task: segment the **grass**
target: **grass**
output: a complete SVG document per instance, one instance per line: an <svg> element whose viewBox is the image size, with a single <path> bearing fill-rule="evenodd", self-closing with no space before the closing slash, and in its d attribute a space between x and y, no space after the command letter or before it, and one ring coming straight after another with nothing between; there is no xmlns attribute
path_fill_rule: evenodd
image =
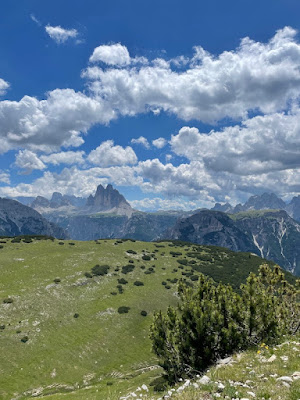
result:
<svg viewBox="0 0 300 400"><path fill-rule="evenodd" d="M52 399L116 399L144 383L148 384L161 373L151 349L149 330L154 310L166 310L168 305L176 305L178 301L176 294L177 284L169 280L184 278L191 283L190 278L181 274L191 271L191 264L178 269L178 258L194 261L197 268L193 273L197 275L202 270L217 280L230 281L235 278L236 284L247 276L249 268L256 271L262 260L247 253L235 253L225 249L187 244L134 242L129 240L103 240L86 242L64 241L65 245L59 245L60 240L32 240L32 243L12 243L11 239L5 239L0 254L0 326L6 325L0 332L0 398L4 400L13 399L19 400L31 398L34 393ZM110 266L107 275L88 278L84 274L97 264ZM122 272L122 267L128 264L130 259L136 267L125 275ZM117 290L118 280L125 277L127 282L121 295ZM130 307L128 313L118 314L118 307ZM151 254L151 261L142 261L143 254ZM7 298L13 299L13 303L2 303ZM173 256L170 251L183 253L179 256ZM133 285L137 281L142 281L144 286ZM161 282L168 281L169 291ZM140 315L142 310L147 311L147 316ZM25 343L20 340L25 337L29 338ZM129 248L138 254L128 253ZM146 269L140 268L146 264Z"/></svg>

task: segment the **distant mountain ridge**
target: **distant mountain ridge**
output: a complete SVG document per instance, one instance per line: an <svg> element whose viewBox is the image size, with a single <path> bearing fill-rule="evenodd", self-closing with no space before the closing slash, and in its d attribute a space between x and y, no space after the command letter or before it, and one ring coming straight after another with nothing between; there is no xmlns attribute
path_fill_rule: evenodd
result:
<svg viewBox="0 0 300 400"><path fill-rule="evenodd" d="M238 213L233 215L222 213L224 212L209 210L204 210L189 217L178 220L174 226L166 232L165 237L169 239L174 239L192 242L205 245L213 245L225 247L235 251L249 251L269 260L273 260L285 269L296 275L300 275L300 224L294 220L283 210L256 210Z"/></svg>
<svg viewBox="0 0 300 400"><path fill-rule="evenodd" d="M53 223L52 223L47 220L35 210L16 201L10 199L0 198L0 236L38 235L42 235L53 236L57 238L67 238L67 234L65 230Z"/></svg>

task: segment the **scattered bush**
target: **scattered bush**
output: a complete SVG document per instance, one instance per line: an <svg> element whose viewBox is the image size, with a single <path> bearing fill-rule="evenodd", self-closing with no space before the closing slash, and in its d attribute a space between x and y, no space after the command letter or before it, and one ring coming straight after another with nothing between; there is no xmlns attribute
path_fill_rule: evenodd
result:
<svg viewBox="0 0 300 400"><path fill-rule="evenodd" d="M74 246L76 244L72 242L71 242L67 244L70 244L68 245Z"/></svg>
<svg viewBox="0 0 300 400"><path fill-rule="evenodd" d="M76 319L80 316L78 315L80 314L76 313L72 316Z"/></svg>
<svg viewBox="0 0 300 400"><path fill-rule="evenodd" d="M0 249L3 249L5 247L2 245L0 245Z"/></svg>
<svg viewBox="0 0 300 400"><path fill-rule="evenodd" d="M103 276L107 274L110 267L107 265L95 265L91 270L92 274L95 276Z"/></svg>
<svg viewBox="0 0 300 400"><path fill-rule="evenodd" d="M190 279L193 281L198 281L199 280L199 276L195 275L191 275L193 276L190 276Z"/></svg>
<svg viewBox="0 0 300 400"><path fill-rule="evenodd" d="M171 289L171 286L170 285L166 285L165 288L167 289Z"/></svg>
<svg viewBox="0 0 300 400"><path fill-rule="evenodd" d="M0 240L1 245L2 244L6 244L6 241L2 240Z"/></svg>
<svg viewBox="0 0 300 400"><path fill-rule="evenodd" d="M135 281L134 284L136 286L144 286L144 283L140 281Z"/></svg>
<svg viewBox="0 0 300 400"><path fill-rule="evenodd" d="M143 265L139 267L142 269L144 269L147 268Z"/></svg>
<svg viewBox="0 0 300 400"><path fill-rule="evenodd" d="M115 296L116 294L117 296L117 292L111 292L111 295Z"/></svg>
<svg viewBox="0 0 300 400"><path fill-rule="evenodd" d="M3 301L4 304L9 304L13 303L13 299L11 298L5 298Z"/></svg>
<svg viewBox="0 0 300 400"><path fill-rule="evenodd" d="M140 314L145 317L147 316L147 311L143 310L142 310Z"/></svg>
<svg viewBox="0 0 300 400"><path fill-rule="evenodd" d="M92 274L88 272L85 272L84 274L86 278L92 278Z"/></svg>
<svg viewBox="0 0 300 400"><path fill-rule="evenodd" d="M21 342L26 343L29 339L29 337L27 336L25 336L21 338Z"/></svg>
<svg viewBox="0 0 300 400"><path fill-rule="evenodd" d="M130 309L130 307L122 306L118 308L118 313L121 314L128 313L128 312Z"/></svg>
<svg viewBox="0 0 300 400"><path fill-rule="evenodd" d="M121 279L118 279L118 283L122 285L124 285L128 283L128 281L123 278L119 278Z"/></svg>
<svg viewBox="0 0 300 400"><path fill-rule="evenodd" d="M21 330L19 328L16 332L16 334L20 334L21 332Z"/></svg>
<svg viewBox="0 0 300 400"><path fill-rule="evenodd" d="M58 242L59 245L64 245L64 242Z"/></svg>
<svg viewBox="0 0 300 400"><path fill-rule="evenodd" d="M127 253L132 254L137 254L137 252L133 250L126 250Z"/></svg>
<svg viewBox="0 0 300 400"><path fill-rule="evenodd" d="M122 267L122 271L120 271L124 274L125 274L129 273L133 271L135 267L134 265L129 264L127 265L126 265Z"/></svg>
<svg viewBox="0 0 300 400"><path fill-rule="evenodd" d="M61 282L61 279L59 278L55 278L54 281L55 284L57 284Z"/></svg>
<svg viewBox="0 0 300 400"><path fill-rule="evenodd" d="M150 261L151 259L152 258L148 255L143 255L142 258L144 261Z"/></svg>
<svg viewBox="0 0 300 400"><path fill-rule="evenodd" d="M163 281L162 284L163 285L165 285L163 286L167 285L167 282Z"/></svg>
<svg viewBox="0 0 300 400"><path fill-rule="evenodd" d="M0 325L0 330L4 330L5 329L5 325Z"/></svg>
<svg viewBox="0 0 300 400"><path fill-rule="evenodd" d="M188 264L188 260L186 259L178 259L177 262L182 265L187 265Z"/></svg>
<svg viewBox="0 0 300 400"><path fill-rule="evenodd" d="M132 264L134 263L134 260L129 260L128 262Z"/></svg>
<svg viewBox="0 0 300 400"><path fill-rule="evenodd" d="M143 273L146 274L151 274L152 272L148 270L147 270Z"/></svg>
<svg viewBox="0 0 300 400"><path fill-rule="evenodd" d="M171 251L170 250L170 254L173 256L178 257L176 256L180 256L183 254L181 252Z"/></svg>

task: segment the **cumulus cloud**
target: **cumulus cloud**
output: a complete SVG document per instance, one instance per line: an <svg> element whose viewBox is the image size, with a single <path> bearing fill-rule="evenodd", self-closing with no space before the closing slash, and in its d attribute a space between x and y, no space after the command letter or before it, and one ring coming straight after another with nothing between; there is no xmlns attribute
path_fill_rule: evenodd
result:
<svg viewBox="0 0 300 400"><path fill-rule="evenodd" d="M242 125L227 127L220 131L211 131L210 134L200 133L197 128L184 127L179 131L178 135L172 136L170 143L174 153L185 157L192 161L201 161L207 169L217 172L227 171L233 174L242 175L248 175L264 173L300 167L300 109L295 107L293 113L286 114L282 113L278 113L255 117L244 121Z"/></svg>
<svg viewBox="0 0 300 400"><path fill-rule="evenodd" d="M102 45L95 48L92 55L89 60L91 62L102 62L110 65L121 66L125 66L130 64L131 60L129 53L126 47L118 43L119 44L106 45Z"/></svg>
<svg viewBox="0 0 300 400"><path fill-rule="evenodd" d="M10 175L6 172L0 170L0 182L8 184L10 184Z"/></svg>
<svg viewBox="0 0 300 400"><path fill-rule="evenodd" d="M15 165L18 167L24 170L25 172L23 173L27 174L31 173L34 170L42 170L46 168L46 165L40 160L36 154L31 151L27 150L23 150L25 151L19 151L17 155L16 154Z"/></svg>
<svg viewBox="0 0 300 400"><path fill-rule="evenodd" d="M0 152L4 153L10 149L27 148L34 151L39 150L48 152L58 150L61 146L68 147L77 147L84 143L81 133L86 133L92 124L99 123L105 124L115 117L115 113L104 102L87 96L82 93L69 89L57 89L47 94L47 99L40 101L33 97L27 96L23 97L20 101L4 101L0 102L0 121L1 129L0 133L1 145Z"/></svg>
<svg viewBox="0 0 300 400"><path fill-rule="evenodd" d="M49 164L56 165L65 164L69 165L78 164L83 164L85 161L84 157L86 152L82 151L76 151L78 152L70 151L64 151L66 152L53 153L49 155L44 155L40 156L40 158L44 163Z"/></svg>
<svg viewBox="0 0 300 400"><path fill-rule="evenodd" d="M63 28L60 26L56 26L46 25L45 29L50 38L54 40L57 44L61 44L67 41L68 39L77 37L79 32L75 29L67 29Z"/></svg>
<svg viewBox="0 0 300 400"><path fill-rule="evenodd" d="M144 148L149 149L150 147L150 145L148 141L145 137L141 136L139 138L135 139L136 138L131 139L131 143L134 144L142 145Z"/></svg>
<svg viewBox="0 0 300 400"><path fill-rule="evenodd" d="M122 165L135 164L137 163L137 157L135 153L132 148L128 146L124 148L118 145L115 146L113 140L109 140L104 142L89 154L88 161L95 165L105 167Z"/></svg>
<svg viewBox="0 0 300 400"><path fill-rule="evenodd" d="M160 149L164 147L167 143L166 139L165 139L161 137L160 138L153 140L152 143L156 148Z"/></svg>
<svg viewBox="0 0 300 400"><path fill-rule="evenodd" d="M267 43L256 42L248 38L242 39L239 47L231 51L227 51L215 56L198 46L194 48L195 53L186 65L185 69L179 71L171 68L172 62L155 61L152 65L144 65L131 67L102 69L96 66L87 68L82 75L90 80L90 89L98 96L105 98L121 115L133 115L151 110L161 110L172 113L185 120L196 119L206 122L213 123L225 117L240 119L246 118L248 110L259 110L264 113L276 112L286 108L290 100L298 98L300 86L300 46L296 39L296 31L289 26L277 32ZM126 56L126 67L130 61ZM123 46L119 45L125 53Z"/></svg>
<svg viewBox="0 0 300 400"><path fill-rule="evenodd" d="M132 207L139 210L145 211L168 210L191 210L197 208L197 202L193 201L183 201L175 199L165 199L156 197L154 198L146 198L139 200L129 201Z"/></svg>
<svg viewBox="0 0 300 400"><path fill-rule="evenodd" d="M9 87L10 86L9 83L4 80L0 78L0 96L4 95Z"/></svg>

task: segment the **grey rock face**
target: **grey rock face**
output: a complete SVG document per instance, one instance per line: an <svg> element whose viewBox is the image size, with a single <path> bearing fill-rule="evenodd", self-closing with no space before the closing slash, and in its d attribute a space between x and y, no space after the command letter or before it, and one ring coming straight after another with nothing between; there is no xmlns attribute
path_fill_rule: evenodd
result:
<svg viewBox="0 0 300 400"><path fill-rule="evenodd" d="M59 238L66 238L67 236L66 232L61 228L54 224L49 222L36 211L31 208L20 203L14 200L0 198L0 236L7 236L30 235L42 235L53 236Z"/></svg>

